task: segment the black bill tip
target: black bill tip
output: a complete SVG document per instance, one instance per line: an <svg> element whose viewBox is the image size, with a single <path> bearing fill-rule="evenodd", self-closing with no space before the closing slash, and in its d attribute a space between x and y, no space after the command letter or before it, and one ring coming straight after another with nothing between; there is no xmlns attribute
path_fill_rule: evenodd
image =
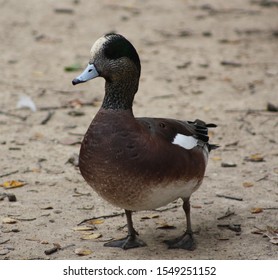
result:
<svg viewBox="0 0 278 280"><path fill-rule="evenodd" d="M82 83L82 81L76 78L73 80L72 79L72 84L75 85L81 83Z"/></svg>

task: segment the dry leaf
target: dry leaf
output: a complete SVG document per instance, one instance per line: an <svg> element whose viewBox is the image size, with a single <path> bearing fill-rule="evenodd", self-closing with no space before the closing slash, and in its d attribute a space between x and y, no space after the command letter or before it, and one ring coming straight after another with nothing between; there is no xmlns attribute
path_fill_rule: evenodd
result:
<svg viewBox="0 0 278 280"><path fill-rule="evenodd" d="M251 232L254 234L260 234L264 236L266 236L268 237L270 242L276 245L278 245L278 229L275 229L270 226L267 226L267 229L261 229L257 228L257 229Z"/></svg>
<svg viewBox="0 0 278 280"><path fill-rule="evenodd" d="M85 234L80 238L83 240L90 240L97 239L103 236L101 235L103 234L97 233L94 233L90 234Z"/></svg>
<svg viewBox="0 0 278 280"><path fill-rule="evenodd" d="M95 227L89 226L77 226L79 227L74 227L73 230L76 231L90 231L95 229Z"/></svg>
<svg viewBox="0 0 278 280"><path fill-rule="evenodd" d="M210 158L214 161L221 161L223 159L221 157L215 156Z"/></svg>
<svg viewBox="0 0 278 280"><path fill-rule="evenodd" d="M16 220L12 218L6 217L2 219L2 223L5 224L13 224L17 223L17 220Z"/></svg>
<svg viewBox="0 0 278 280"><path fill-rule="evenodd" d="M251 211L252 214L255 214L263 212L263 208L255 207L257 208L252 208Z"/></svg>
<svg viewBox="0 0 278 280"><path fill-rule="evenodd" d="M6 189L15 188L21 187L27 184L27 183L23 181L12 180L10 181L6 181L2 184L0 184L0 186L6 188Z"/></svg>
<svg viewBox="0 0 278 280"><path fill-rule="evenodd" d="M159 218L159 215L155 214L153 215L149 215L141 217L141 220L154 219Z"/></svg>
<svg viewBox="0 0 278 280"><path fill-rule="evenodd" d="M76 255L81 256L86 256L92 254L93 252L92 250L85 248L76 248L74 252L75 252Z"/></svg>
<svg viewBox="0 0 278 280"><path fill-rule="evenodd" d="M167 229L165 230L171 229L175 229L176 227L167 223L168 222L163 221L161 222L157 222L158 226L155 228L160 229Z"/></svg>
<svg viewBox="0 0 278 280"><path fill-rule="evenodd" d="M252 187L255 185L251 182L244 182L243 185L243 187L247 188Z"/></svg>
<svg viewBox="0 0 278 280"><path fill-rule="evenodd" d="M264 157L260 154L258 153L254 153L256 154L253 154L245 158L246 161L255 162L262 162L264 161Z"/></svg>
<svg viewBox="0 0 278 280"><path fill-rule="evenodd" d="M267 230L266 233L263 234L265 235L270 239L269 241L274 244L277 245L278 245L278 230L273 228L269 226L267 226Z"/></svg>
<svg viewBox="0 0 278 280"><path fill-rule="evenodd" d="M102 224L104 223L104 219L93 219L87 222L88 223L93 225Z"/></svg>
<svg viewBox="0 0 278 280"><path fill-rule="evenodd" d="M70 100L68 101L68 105L73 108L78 108L82 107L82 106L84 102L77 98L76 99Z"/></svg>

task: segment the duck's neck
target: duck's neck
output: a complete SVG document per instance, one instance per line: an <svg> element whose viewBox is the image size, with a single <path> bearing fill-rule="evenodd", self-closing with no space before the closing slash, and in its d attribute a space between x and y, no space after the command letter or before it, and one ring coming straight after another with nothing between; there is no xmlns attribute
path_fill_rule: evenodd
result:
<svg viewBox="0 0 278 280"><path fill-rule="evenodd" d="M134 96L137 91L138 87L138 82L134 84L134 81L128 81L122 82L124 81L114 82L106 81L105 86L105 94L104 99L102 104L102 108L107 109L121 110L125 110L132 109L133 99L134 101Z"/></svg>

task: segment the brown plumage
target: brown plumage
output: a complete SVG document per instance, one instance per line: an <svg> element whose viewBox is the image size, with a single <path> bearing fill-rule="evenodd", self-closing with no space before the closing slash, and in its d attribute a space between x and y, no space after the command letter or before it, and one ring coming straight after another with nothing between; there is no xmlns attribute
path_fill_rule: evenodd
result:
<svg viewBox="0 0 278 280"><path fill-rule="evenodd" d="M127 238L110 242L105 245L127 249L146 245L138 237L132 223L131 212L138 210L148 210L162 206L178 198L182 198L184 202L184 209L187 220L187 230L181 237L166 242L170 248L192 249L195 247L191 228L189 199L192 193L198 189L203 179L208 158L208 152L218 146L208 144L208 127L216 127L199 120L191 122L170 119L154 118L133 118L132 105L135 93L137 92L141 68L139 57L135 49L123 36L116 34L108 34L97 41L92 48L90 61L86 69L80 76L73 80L73 84L81 83L98 76L104 77L106 81L105 88L105 96L101 108L93 120L86 133L81 146L79 166L82 175L88 183L98 194L115 206L125 209L128 223L128 234Z"/></svg>

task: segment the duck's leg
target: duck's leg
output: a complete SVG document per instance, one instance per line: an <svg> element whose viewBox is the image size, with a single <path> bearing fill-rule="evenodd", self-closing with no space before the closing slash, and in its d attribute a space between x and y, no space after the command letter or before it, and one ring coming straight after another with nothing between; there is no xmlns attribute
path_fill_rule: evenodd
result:
<svg viewBox="0 0 278 280"><path fill-rule="evenodd" d="M189 198L185 198L187 199L183 199L183 208L186 216L186 220L187 226L185 233L179 237L175 238L176 239L166 240L165 242L168 246L169 249L177 249L194 250L196 247L193 237L193 234L191 226L190 207L190 203Z"/></svg>
<svg viewBox="0 0 278 280"><path fill-rule="evenodd" d="M128 249L147 246L146 245L146 244L136 236L139 234L137 233L133 226L132 217L132 212L128 210L125 210L125 212L127 220L128 233L127 237L122 239L116 240L114 240L110 242L105 243L104 246L109 247L118 247L126 250L127 249Z"/></svg>

